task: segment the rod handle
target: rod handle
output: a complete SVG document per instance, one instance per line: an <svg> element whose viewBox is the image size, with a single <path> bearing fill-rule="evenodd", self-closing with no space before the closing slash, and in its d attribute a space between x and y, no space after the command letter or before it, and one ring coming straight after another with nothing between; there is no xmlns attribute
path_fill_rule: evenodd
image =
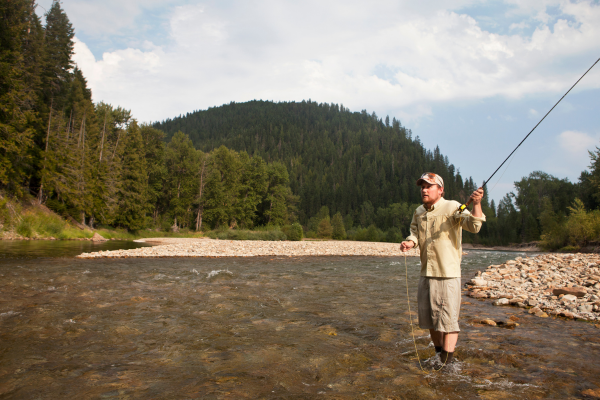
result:
<svg viewBox="0 0 600 400"><path fill-rule="evenodd" d="M458 212L460 213L464 212L464 211L472 202L473 201L471 197L469 197L468 201L464 204L463 204L459 207ZM478 190L484 188L487 182L484 182L482 186L478 188Z"/></svg>

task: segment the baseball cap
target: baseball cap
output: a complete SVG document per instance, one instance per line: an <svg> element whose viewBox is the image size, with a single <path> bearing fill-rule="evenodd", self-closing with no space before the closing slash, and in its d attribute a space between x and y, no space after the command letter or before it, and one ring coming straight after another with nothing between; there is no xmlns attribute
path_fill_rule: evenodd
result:
<svg viewBox="0 0 600 400"><path fill-rule="evenodd" d="M443 188L444 186L443 179L438 175L434 173L424 173L417 181L416 185L420 186L423 181L425 181L431 184L436 184Z"/></svg>

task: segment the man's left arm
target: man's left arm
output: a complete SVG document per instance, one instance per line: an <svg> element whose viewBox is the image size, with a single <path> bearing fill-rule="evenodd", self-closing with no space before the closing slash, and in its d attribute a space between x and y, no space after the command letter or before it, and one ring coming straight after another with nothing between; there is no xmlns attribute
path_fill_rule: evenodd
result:
<svg viewBox="0 0 600 400"><path fill-rule="evenodd" d="M473 233L478 233L482 225L486 218L482 211L481 202L483 198L484 192L482 187L473 192L470 198L473 204L473 210L463 221L462 225L463 229Z"/></svg>

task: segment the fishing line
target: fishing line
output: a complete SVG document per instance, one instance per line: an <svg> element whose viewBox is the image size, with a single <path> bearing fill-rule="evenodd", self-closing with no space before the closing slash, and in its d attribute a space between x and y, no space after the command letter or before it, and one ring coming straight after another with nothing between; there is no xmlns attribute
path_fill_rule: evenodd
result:
<svg viewBox="0 0 600 400"><path fill-rule="evenodd" d="M592 65L569 89L554 105L524 138L508 156L500 165L488 179L483 182L481 188L484 188L487 184L506 162L517 150L523 143L533 132L541 123L567 95L583 78L600 60L599 57ZM459 208L459 212L463 212L466 208L473 200L469 199L466 204L461 205Z"/></svg>
<svg viewBox="0 0 600 400"><path fill-rule="evenodd" d="M524 142L543 121L566 96L600 60L599 57L592 65L569 89L553 106L531 130L492 174L488 179L483 182L481 188L484 188L486 185L519 148ZM421 369L424 373L425 371L422 365L418 352L414 331L410 306L410 301L408 279L407 256L404 251L405 267L406 289L409 317L411 328L412 337L416 355ZM460 229L462 221L462 213L472 201L470 197L466 204L459 206L458 211L461 215L461 216L457 224L453 225L453 228L457 226L459 231ZM493 190L500 180L508 168L510 162L492 189ZM440 371L446 364L445 360L440 368L434 371ZM455 245L458 249L458 234L457 237L457 242Z"/></svg>
<svg viewBox="0 0 600 400"><path fill-rule="evenodd" d="M407 258L406 252L404 252L405 268L406 289L406 293L408 306L409 319L411 328L412 337L416 355L419 363L420 368L424 373L425 371L422 365L420 357L418 351L414 334L414 326L412 321L412 317L410 305L409 286L408 281ZM452 226L452 228L458 227L457 230L457 234L455 246L458 250L458 243L459 239L460 227L462 223L463 217L460 213L460 217L457 223ZM443 363L441 367L437 371L434 367L433 371L438 372L445 367L447 359Z"/></svg>

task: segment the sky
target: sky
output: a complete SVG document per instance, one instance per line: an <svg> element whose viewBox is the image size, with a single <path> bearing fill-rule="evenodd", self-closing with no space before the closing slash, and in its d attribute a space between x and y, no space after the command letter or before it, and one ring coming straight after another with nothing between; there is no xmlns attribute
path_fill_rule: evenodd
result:
<svg viewBox="0 0 600 400"><path fill-rule="evenodd" d="M277 101L311 101L341 104L353 111L375 112L380 118L395 117L431 150L437 145L462 174L482 183L582 74L600 57L600 1L524 0L486 1L481 0L361 1L220 0L216 1L171 0L63 0L61 4L75 28L75 62L87 78L94 99L129 109L140 122L152 122L224 104L258 99ZM489 196L497 202L508 192L514 191L514 182L536 170L575 182L590 163L589 151L600 145L600 66L599 62L533 133L488 185ZM50 8L52 0L37 0L39 16Z"/></svg>

